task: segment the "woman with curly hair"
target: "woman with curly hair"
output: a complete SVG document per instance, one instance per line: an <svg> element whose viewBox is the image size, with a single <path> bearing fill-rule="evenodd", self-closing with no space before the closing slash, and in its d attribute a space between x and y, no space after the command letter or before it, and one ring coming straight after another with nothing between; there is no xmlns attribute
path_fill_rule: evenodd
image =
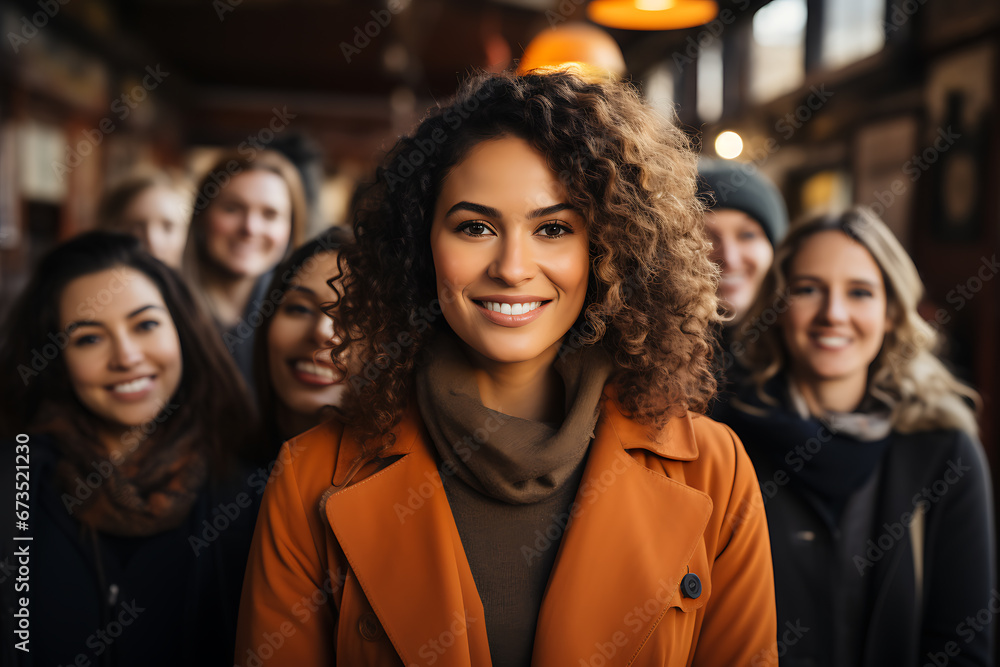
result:
<svg viewBox="0 0 1000 667"><path fill-rule="evenodd" d="M481 75L466 83L449 105L434 110L387 156L355 225L357 246L346 250L345 292L334 317L359 348L363 368L352 376L347 408L353 423L329 422L285 444L265 495L242 598L236 660L245 666L276 657L281 664L596 665L693 665L773 664L776 643L770 556L759 488L742 446L729 430L698 414L714 394L710 330L718 318L715 279L696 195L696 161L682 132L646 107L632 88L616 83L588 81L570 72Z"/></svg>
<svg viewBox="0 0 1000 667"><path fill-rule="evenodd" d="M973 410L979 396L956 380L932 352L937 336L916 310L924 289L914 265L889 228L868 209L858 208L836 216L819 217L796 226L778 248L772 268L740 328L737 344L744 345L749 378L731 402L713 414L732 427L746 444L764 492L774 562L779 628L797 624L811 630L787 646L787 664L840 665L992 664L991 632L982 628L982 613L996 605L991 485Z"/></svg>
<svg viewBox="0 0 1000 667"><path fill-rule="evenodd" d="M139 239L120 234L92 231L60 245L42 259L2 328L0 356L5 371L0 432L8 444L0 468L0 490L17 503L19 512L7 511L1 531L0 561L28 565L18 554L28 550L31 580L18 585L8 576L0 588L0 626L5 638L0 656L3 665L219 665L231 655L242 579L257 508L236 465L237 456L255 435L250 405L236 371L210 323L177 273L141 250ZM25 623L17 613L26 598L30 607L30 632L15 640ZM30 541L11 541L13 535L27 536ZM27 524L14 528L15 515ZM13 648L23 639L26 651Z"/></svg>
<svg viewBox="0 0 1000 667"><path fill-rule="evenodd" d="M276 268L266 294L277 306L265 313L255 342L254 361L258 409L268 447L263 454L265 459L273 460L283 442L313 427L336 413L348 385L347 376L335 368L328 345L338 337L331 318L324 310L324 305L337 300L336 282L331 279L339 274L338 259L341 248L351 240L351 230L341 227L331 227L298 248Z"/></svg>

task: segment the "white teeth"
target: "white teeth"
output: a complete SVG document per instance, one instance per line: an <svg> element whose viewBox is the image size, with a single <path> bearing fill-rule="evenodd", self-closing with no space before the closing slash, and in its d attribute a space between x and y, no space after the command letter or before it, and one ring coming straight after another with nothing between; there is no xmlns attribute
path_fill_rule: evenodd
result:
<svg viewBox="0 0 1000 667"><path fill-rule="evenodd" d="M310 374L332 380L335 379L335 375L332 369L312 363L311 361L301 360L295 363L295 369Z"/></svg>
<svg viewBox="0 0 1000 667"><path fill-rule="evenodd" d="M113 385L113 390L117 393L135 393L145 389L153 382L149 376L145 377L139 378L130 382Z"/></svg>
<svg viewBox="0 0 1000 667"><path fill-rule="evenodd" d="M849 339L845 337L833 336L823 336L817 337L817 341L822 345L828 347L833 347L835 348L844 347L849 344Z"/></svg>
<svg viewBox="0 0 1000 667"><path fill-rule="evenodd" d="M498 302L482 302L484 307L494 312L511 315L519 315L528 313L540 307L542 302L536 301L537 302L519 303L514 304Z"/></svg>

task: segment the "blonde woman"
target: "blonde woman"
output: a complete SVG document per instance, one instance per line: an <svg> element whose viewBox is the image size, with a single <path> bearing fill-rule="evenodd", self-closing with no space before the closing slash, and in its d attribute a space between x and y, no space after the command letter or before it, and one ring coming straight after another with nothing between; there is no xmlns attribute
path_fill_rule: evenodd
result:
<svg viewBox="0 0 1000 667"><path fill-rule="evenodd" d="M202 178L197 189L184 260L184 273L216 325L247 384L253 389L252 354L254 337L263 319L260 309L275 307L265 291L276 265L301 243L307 218L307 210L300 176L293 164L274 150L249 153L234 153L222 156Z"/></svg>
<svg viewBox="0 0 1000 667"><path fill-rule="evenodd" d="M179 176L168 172L152 172L145 174L136 174L119 183L105 193L98 208L97 228L106 231L115 231L131 234L140 240L145 250L172 268L180 268L186 241L192 206L192 186Z"/></svg>
<svg viewBox="0 0 1000 667"><path fill-rule="evenodd" d="M924 288L912 261L884 223L867 209L857 208L839 216L823 217L795 226L776 252L775 262L737 335L750 378L714 416L730 425L745 443L757 472L766 506L775 571L779 637L784 642L783 665L992 665L992 630L988 623L1000 600L990 598L995 583L991 485L973 411L978 395L957 381L932 352L937 336L916 310Z"/></svg>

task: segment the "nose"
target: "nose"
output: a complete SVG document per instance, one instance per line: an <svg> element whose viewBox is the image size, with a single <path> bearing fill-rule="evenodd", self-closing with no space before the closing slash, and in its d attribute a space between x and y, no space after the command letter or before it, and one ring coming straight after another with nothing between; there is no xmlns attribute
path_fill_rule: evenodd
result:
<svg viewBox="0 0 1000 667"><path fill-rule="evenodd" d="M245 235L250 236L256 235L262 232L264 222L263 217L254 211L246 211L243 215L241 230Z"/></svg>
<svg viewBox="0 0 1000 667"><path fill-rule="evenodd" d="M143 360L143 353L140 344L128 335L119 335L113 337L111 352L110 366L117 370L126 370L135 366Z"/></svg>
<svg viewBox="0 0 1000 667"><path fill-rule="evenodd" d="M724 240L720 239L717 245L718 249L719 263L723 269L736 270L742 265L742 255L738 244L731 240Z"/></svg>
<svg viewBox="0 0 1000 667"><path fill-rule="evenodd" d="M826 321L834 323L843 322L847 321L848 317L847 299L846 295L834 290L830 290L827 295L825 301L821 314Z"/></svg>
<svg viewBox="0 0 1000 667"><path fill-rule="evenodd" d="M488 276L511 286L515 286L531 279L534 275L537 268L533 258L530 239L515 234L504 237L498 245L497 254L490 266L488 272Z"/></svg>
<svg viewBox="0 0 1000 667"><path fill-rule="evenodd" d="M334 322L332 318L324 314L320 314L316 319L316 323L313 329L313 337L315 342L320 346L326 346L330 344L339 342L339 337L335 336Z"/></svg>

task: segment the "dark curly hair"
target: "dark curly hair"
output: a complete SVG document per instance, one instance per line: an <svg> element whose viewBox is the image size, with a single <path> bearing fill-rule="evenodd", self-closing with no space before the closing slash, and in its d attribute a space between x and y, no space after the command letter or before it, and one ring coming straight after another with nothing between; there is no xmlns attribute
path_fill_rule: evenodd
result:
<svg viewBox="0 0 1000 667"><path fill-rule="evenodd" d="M388 153L355 216L356 245L343 253L347 268L344 297L331 314L360 346L363 370L353 376L347 408L369 450L389 444L384 437L398 421L411 393L415 365L420 363L420 353L435 332L448 326L440 314L429 236L437 196L448 173L478 143L507 136L521 138L541 153L566 189L569 204L581 212L589 228L591 265L584 309L562 345L567 348L602 344L617 362L618 397L625 409L641 422L660 425L685 410L704 411L717 390L711 367L713 332L718 320L716 295L717 270L711 262L703 225L703 207L696 198L696 158L683 132L643 103L634 88L620 82L589 80L568 71L480 74L467 81L448 105L432 109L411 135L401 138Z"/></svg>

